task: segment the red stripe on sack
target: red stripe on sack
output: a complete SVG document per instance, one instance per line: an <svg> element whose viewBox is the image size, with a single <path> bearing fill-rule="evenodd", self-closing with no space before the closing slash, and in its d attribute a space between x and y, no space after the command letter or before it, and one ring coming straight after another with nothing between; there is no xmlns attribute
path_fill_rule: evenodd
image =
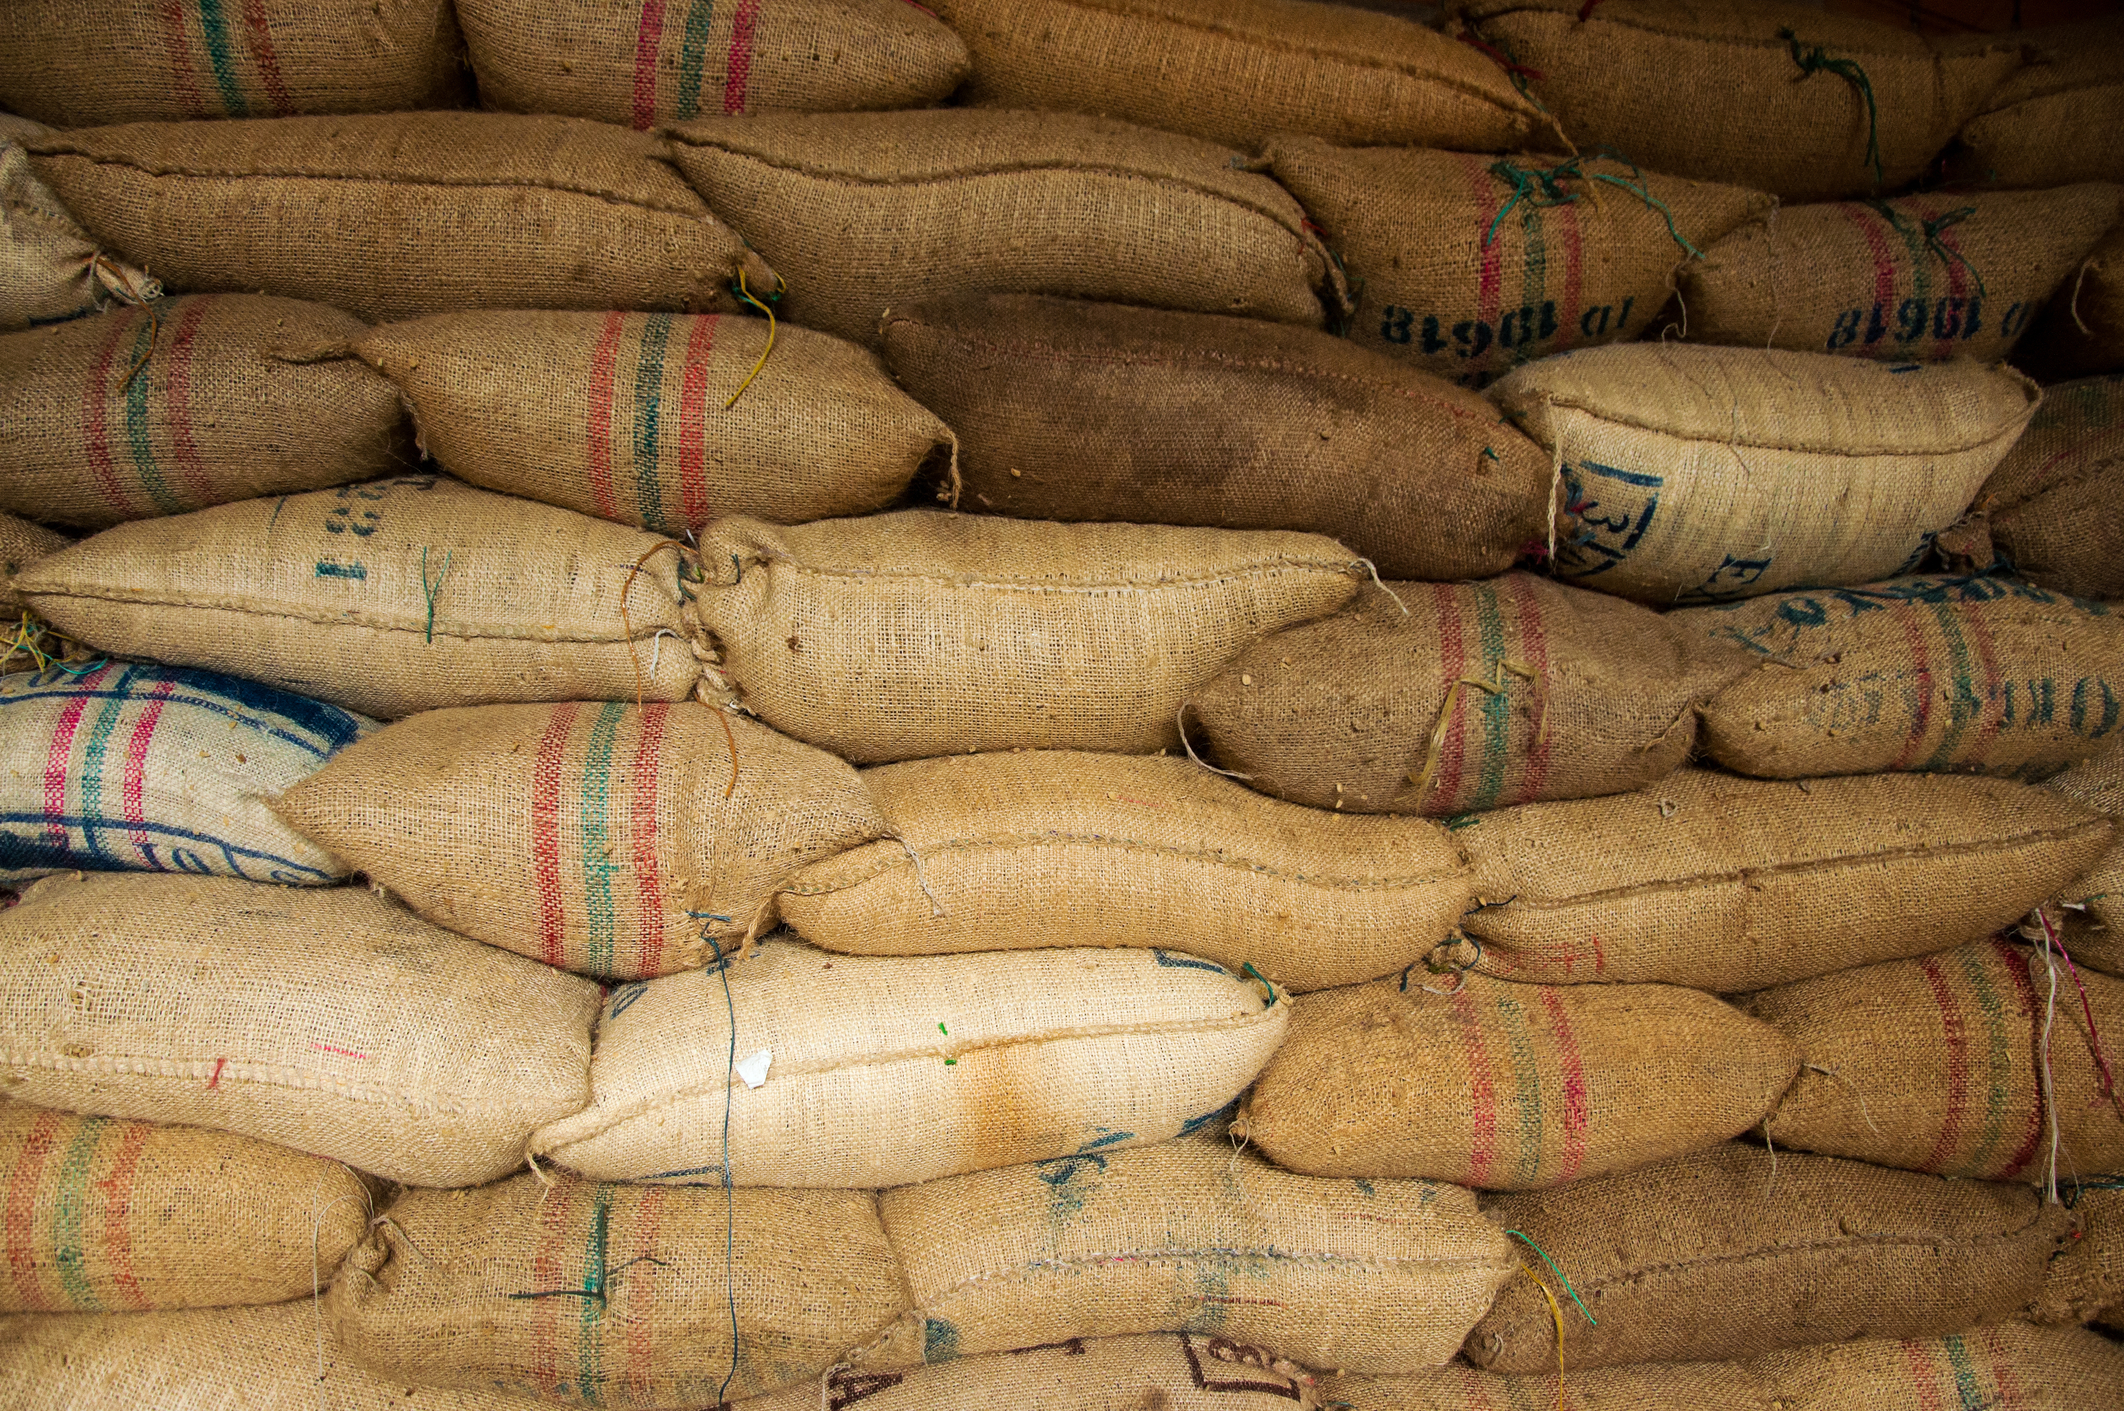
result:
<svg viewBox="0 0 2124 1411"><path fill-rule="evenodd" d="M1994 935L1989 943L2002 966L2012 978L2014 991L2019 1003L2018 1017L2029 1021L2031 1065L2039 1064L2041 1037L2037 1014L2037 1001L2031 976L2021 954L1999 937ZM2044 1125L2042 1106L2038 1093L2032 1093L2026 1114L2027 1119L2023 1139L2006 1166L1998 1172L1997 1179L2013 1179L2033 1160L2041 1144Z"/></svg>
<svg viewBox="0 0 2124 1411"><path fill-rule="evenodd" d="M137 517L141 512L116 472L111 455L106 403L117 348L131 333L136 319L147 315L139 307L131 306L111 315L111 330L99 351L90 374L83 387L83 427L85 455L108 503L127 519Z"/></svg>
<svg viewBox="0 0 2124 1411"><path fill-rule="evenodd" d="M623 312L607 313L593 357L586 438L589 476L600 518L611 519L619 518L613 490L612 416L615 394L615 379L618 355L625 319Z"/></svg>
<svg viewBox="0 0 2124 1411"><path fill-rule="evenodd" d="M1977 732L1974 743L1966 749L1966 760L1972 763L1982 763L2004 723L2004 704L2000 688L2002 684L1995 645L1980 610L1960 616L1959 624L1975 649L1983 674L1983 696L1978 703L1978 719L1983 722Z"/></svg>
<svg viewBox="0 0 2124 1411"><path fill-rule="evenodd" d="M555 706L536 753L532 786L532 815L535 887L539 901L541 956L548 964L559 965L563 954L564 904L560 881L558 815L563 757L579 708L574 702Z"/></svg>
<svg viewBox="0 0 2124 1411"><path fill-rule="evenodd" d="M1892 772L1907 769L1920 753L1929 730L1934 690L1923 625L1912 603L1900 603L1892 609L1903 626L1911 653L1916 687L1912 722L1905 745L1890 767Z"/></svg>
<svg viewBox="0 0 2124 1411"><path fill-rule="evenodd" d="M43 800L47 823L45 831L47 840L52 846L63 849L68 845L69 833L65 820L67 785L73 740L87 703L86 697L76 697L66 704L55 727L48 749L44 778Z"/></svg>
<svg viewBox="0 0 2124 1411"><path fill-rule="evenodd" d="M540 1232L532 1269L532 1288L542 1290L567 1287L568 1276L563 1272L559 1252L568 1235L573 1197L564 1192L550 1192L538 1205ZM559 1320L564 1310L579 1315L582 1310L567 1298L530 1299L535 1312L527 1360L533 1387L561 1387L558 1349ZM586 1184L582 1190L595 1190Z"/></svg>
<svg viewBox="0 0 2124 1411"><path fill-rule="evenodd" d="M144 824L144 786L145 762L165 701L174 692L177 682L167 677L152 688L142 712L129 735L123 766L121 789L121 808L124 821L136 825ZM135 827L130 834L132 843L144 853L154 842L144 828Z"/></svg>
<svg viewBox="0 0 2124 1411"><path fill-rule="evenodd" d="M1469 1070L1469 1104L1472 1128L1467 1184L1480 1187L1488 1177L1496 1156L1497 1103L1480 1018L1464 983L1451 999L1454 1018L1460 1029Z"/></svg>
<svg viewBox="0 0 2124 1411"><path fill-rule="evenodd" d="M662 1206L668 1188L660 1185L627 1188L637 1196L633 1248L626 1262L642 1276L632 1279L628 1293L633 1315L628 1322L625 1382L641 1405L665 1399L657 1393L662 1389L653 1381L654 1369L657 1283L649 1275L655 1267L647 1262L656 1252Z"/></svg>
<svg viewBox="0 0 2124 1411"><path fill-rule="evenodd" d="M644 0L639 18L633 82L632 128L647 131L656 119L656 66L662 43L665 11L662 0Z"/></svg>
<svg viewBox="0 0 2124 1411"><path fill-rule="evenodd" d="M278 65L269 30L264 0L245 0L244 17L260 76L276 115L289 117L295 111Z"/></svg>
<svg viewBox="0 0 2124 1411"><path fill-rule="evenodd" d="M1544 986L1540 991L1540 998L1552 1026L1564 1083L1564 1152L1555 1180L1559 1182L1572 1180L1582 1167L1587 1148L1588 1096L1581 1054L1565 1010L1555 989Z"/></svg>
<svg viewBox="0 0 2124 1411"><path fill-rule="evenodd" d="M1954 1153L1968 1096L1969 1066L1967 1026L1956 999L1935 957L1925 957L1920 964L1940 1014L1947 1055L1947 1108L1931 1154L1919 1169L1936 1172L1946 1165Z"/></svg>
<svg viewBox="0 0 2124 1411"><path fill-rule="evenodd" d="M727 114L742 114L745 108L759 4L757 0L742 0L734 17L723 99L723 111Z"/></svg>
<svg viewBox="0 0 2124 1411"><path fill-rule="evenodd" d="M1567 204L1554 208L1554 227L1563 239L1565 260L1563 296L1558 331L1551 350L1562 351L1570 347L1578 330L1578 321L1582 315L1583 283L1583 238L1575 206Z"/></svg>
<svg viewBox="0 0 2124 1411"><path fill-rule="evenodd" d="M134 1267L129 1225L133 1185L141 1153L153 1129L148 1123L135 1122L126 1125L108 1175L94 1184L104 1197L104 1234L105 1254L112 1280L124 1298L134 1309L144 1311L153 1306L139 1285Z"/></svg>
<svg viewBox="0 0 2124 1411"><path fill-rule="evenodd" d="M1449 807L1458 802L1465 756L1464 723L1466 712L1466 690L1455 693L1452 686L1466 671L1466 649L1463 632L1461 595L1452 584L1434 584L1441 670L1439 683L1444 695L1454 698L1453 716L1441 748L1439 764L1428 797L1438 799L1442 807Z"/></svg>
<svg viewBox="0 0 2124 1411"><path fill-rule="evenodd" d="M33 1225L36 1197L47 1159L56 1146L56 1128L62 1119L59 1113L47 1112L40 1114L26 1139L9 1179L5 1217L5 1231L8 1259L22 1306L33 1311L46 1311L52 1307L37 1279L35 1235Z"/></svg>
<svg viewBox="0 0 2124 1411"><path fill-rule="evenodd" d="M190 52L186 10L179 0L162 0L158 8L166 33L172 85L191 118L204 118L206 114L200 99Z"/></svg>
<svg viewBox="0 0 2124 1411"><path fill-rule="evenodd" d="M1546 724L1547 665L1546 641L1540 605L1529 576L1515 574L1508 580L1517 613L1521 663L1533 669L1536 678L1524 685L1533 693L1531 731L1519 789L1508 799L1513 804L1539 799L1550 758L1550 745L1544 728Z"/></svg>
<svg viewBox="0 0 2124 1411"><path fill-rule="evenodd" d="M1859 204L1840 201L1838 208L1859 230L1866 244L1874 266L1874 300L1885 316L1892 314L1895 305L1896 271L1894 256L1886 234L1873 214ZM1859 351L1866 351L1865 345L1861 345Z"/></svg>
<svg viewBox="0 0 2124 1411"><path fill-rule="evenodd" d="M643 707L631 783L630 835L634 868L638 878L638 908L637 975L648 978L660 974L664 943L664 895L658 862L657 812L660 757L670 706L665 703L650 703Z"/></svg>
<svg viewBox="0 0 2124 1411"><path fill-rule="evenodd" d="M2026 1404L2013 1371L2010 1351L2004 1345L1997 1324L1981 1332L1987 1362L1998 1394L1989 1404L1988 1411L2021 1411ZM1974 1337L1979 1334L1965 1334L1965 1342Z"/></svg>
<svg viewBox="0 0 2124 1411"><path fill-rule="evenodd" d="M192 297L179 318L172 341L171 356L165 371L165 399L171 445L182 479L192 492L195 503L211 503L215 497L209 477L195 444L189 406L189 386L192 353L198 332L211 304L221 296L209 294Z"/></svg>
<svg viewBox="0 0 2124 1411"><path fill-rule="evenodd" d="M1476 197L1477 215L1475 238L1480 264L1476 317L1494 330L1501 301L1501 276L1503 257L1503 230L1486 247L1483 243L1496 219L1502 199L1497 180L1488 170L1490 164L1483 156L1463 155L1462 162Z"/></svg>
<svg viewBox="0 0 2124 1411"><path fill-rule="evenodd" d="M680 404L680 438L678 471L682 500L682 515L687 526L697 528L707 523L710 517L704 475L705 438L705 388L720 314L695 316L685 352Z"/></svg>

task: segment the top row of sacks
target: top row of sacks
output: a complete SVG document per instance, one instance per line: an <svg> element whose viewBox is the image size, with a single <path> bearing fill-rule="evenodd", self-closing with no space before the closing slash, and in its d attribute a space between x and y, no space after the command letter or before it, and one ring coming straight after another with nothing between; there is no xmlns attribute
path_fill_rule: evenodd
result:
<svg viewBox="0 0 2124 1411"><path fill-rule="evenodd" d="M0 9L0 107L61 127L181 119L398 111L467 105L474 97L461 48L485 106L649 127L708 115L873 110L927 106L957 92L969 105L1107 115L1250 149L1279 131L1354 145L1410 145L1496 153L1536 145L1611 147L1670 175L1736 182L1804 201L1865 195L1909 185L1956 136L1959 175L2011 188L2124 177L2111 133L2124 105L2113 27L2055 30L2028 47L2017 34L1948 42L1798 4L1640 0L1468 0L1447 33L1387 14L1299 0L937 0L934 10L897 0L648 0L638 6L558 0L253 0L237 18L209 0L27 0Z"/></svg>

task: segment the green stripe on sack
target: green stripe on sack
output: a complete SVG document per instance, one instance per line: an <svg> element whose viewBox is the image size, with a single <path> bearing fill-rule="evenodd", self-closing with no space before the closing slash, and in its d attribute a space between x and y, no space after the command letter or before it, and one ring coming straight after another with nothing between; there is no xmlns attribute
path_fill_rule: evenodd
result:
<svg viewBox="0 0 2124 1411"><path fill-rule="evenodd" d="M1514 1069L1516 1107L1519 1115L1519 1147L1518 1174L1521 1181L1532 1182L1539 1177L1542 1165L1542 1135L1544 1114L1539 1066L1533 1045L1531 1028L1524 1007L1511 997L1500 997L1497 1001L1498 1012L1505 1017L1508 1041Z"/></svg>
<svg viewBox="0 0 2124 1411"><path fill-rule="evenodd" d="M236 70L225 18L220 0L200 0L199 7L201 27L209 58L227 115L233 117L248 116L248 108Z"/></svg>
<svg viewBox="0 0 2124 1411"><path fill-rule="evenodd" d="M109 742L128 702L127 693L136 668L129 665L108 688L112 694L100 703L85 746L77 778L78 785L77 812L82 821L84 847L93 857L107 861L99 825L106 819L103 803L106 758Z"/></svg>
<svg viewBox="0 0 2124 1411"><path fill-rule="evenodd" d="M578 1394L587 1405L602 1405L602 1328L609 1311L607 1300L609 1276L609 1221L613 1187L601 1183L594 1189L590 1237L585 1242L581 1286L585 1292L578 1330Z"/></svg>
<svg viewBox="0 0 2124 1411"><path fill-rule="evenodd" d="M1989 972L1983 950L1973 947L1961 951L1962 968L1985 1020L1987 1032L1987 1092L1981 1142L1962 1167L1969 1172L1985 1170L2003 1134L2004 1119L2012 1097L2011 1088L2014 1067L2004 1005Z"/></svg>
<svg viewBox="0 0 2124 1411"><path fill-rule="evenodd" d="M614 954L615 922L612 881L621 868L611 859L611 834L608 815L610 777L617 727L626 706L620 702L603 703L589 737L582 774L580 828L589 950L582 963L601 970L610 968Z"/></svg>
<svg viewBox="0 0 2124 1411"><path fill-rule="evenodd" d="M1897 335L1894 341L1900 344L1924 341L1931 307L1929 253L1920 232L1884 202L1874 207L1895 235L1902 241L1909 258L1911 281L1911 297L1921 306L1922 314L1916 336L1907 340ZM1893 334L1899 319L1900 305L1896 308L1883 311Z"/></svg>
<svg viewBox="0 0 2124 1411"><path fill-rule="evenodd" d="M1982 1411L1996 1404L1981 1394L1977 1374L1965 1338L1960 1335L1948 1335L1943 1341L1956 1386L1961 1411Z"/></svg>
<svg viewBox="0 0 2124 1411"><path fill-rule="evenodd" d="M714 12L714 0L692 0L684 27L677 99L677 119L682 120L698 117L707 45Z"/></svg>
<svg viewBox="0 0 2124 1411"><path fill-rule="evenodd" d="M179 513L186 507L170 490L154 453L148 403L150 378L145 363L152 353L157 321L152 315L139 322L127 367L134 370L125 391L125 415L129 450L141 485L161 512L167 514Z"/></svg>
<svg viewBox="0 0 2124 1411"><path fill-rule="evenodd" d="M658 465L660 442L661 397L665 356L672 324L671 314L651 314L643 323L635 381L635 406L633 458L639 516L646 527L657 530L667 530L672 527L665 522Z"/></svg>
<svg viewBox="0 0 2124 1411"><path fill-rule="evenodd" d="M1935 771L1955 762L1953 755L1968 726L1982 711L1982 702L1974 692L1970 649L1959 617L1952 604L1941 602L1931 604L1950 658L1949 718L1938 747L1919 768L1924 771Z"/></svg>
<svg viewBox="0 0 2124 1411"><path fill-rule="evenodd" d="M89 1181L97 1148L109 1123L104 1117L86 1118L75 1140L69 1145L58 1179L52 1225L54 1263L64 1291L76 1310L97 1311L102 1308L90 1283L86 1269L87 1256L83 1236Z"/></svg>
<svg viewBox="0 0 2124 1411"><path fill-rule="evenodd" d="M1501 688L1481 693L1480 711L1484 724L1483 757L1479 787L1461 811L1480 812L1494 808L1503 786L1509 749L1512 709L1509 691L1503 688L1505 644L1501 607L1495 588L1487 584L1472 585L1477 614L1483 678Z"/></svg>

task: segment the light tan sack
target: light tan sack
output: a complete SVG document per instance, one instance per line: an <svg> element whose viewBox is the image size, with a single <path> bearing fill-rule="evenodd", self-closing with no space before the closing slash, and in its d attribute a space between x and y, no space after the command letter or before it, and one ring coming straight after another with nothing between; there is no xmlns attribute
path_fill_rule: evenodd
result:
<svg viewBox="0 0 2124 1411"><path fill-rule="evenodd" d="M73 541L67 535L0 510L0 608L12 615L21 611L25 605L14 589L12 581L15 575L42 559L70 545Z"/></svg>
<svg viewBox="0 0 2124 1411"><path fill-rule="evenodd" d="M593 1105L538 1132L534 1151L595 1179L698 1182L729 1177L739 1185L877 1187L1166 1139L1210 1120L1254 1078L1281 1040L1291 1004L1210 962L1161 950L1059 949L921 959L850 957L775 938L746 959L618 989L607 999L592 1076Z"/></svg>
<svg viewBox="0 0 2124 1411"><path fill-rule="evenodd" d="M2124 1185L2115 1177L2099 1178L2067 1190L2073 1202L2070 1208L2071 1231L2058 1255L2051 1261L2039 1293L2031 1305L2029 1316L2038 1323L2072 1324L2097 1323L2114 1330L2124 1330Z"/></svg>
<svg viewBox="0 0 2124 1411"><path fill-rule="evenodd" d="M746 705L780 730L861 764L1015 747L1147 753L1180 747L1178 712L1190 693L1257 637L1331 612L1353 596L1365 567L1338 543L1319 535L1130 525L1066 525L912 510L780 529L744 517L720 521L701 541L702 573L692 612L720 653L704 684L738 691Z"/></svg>
<svg viewBox="0 0 2124 1411"><path fill-rule="evenodd" d="M161 282L103 253L35 173L22 142L49 135L49 129L27 119L0 112L0 330L11 330L82 314L110 299L138 303L161 296Z"/></svg>
<svg viewBox="0 0 2124 1411"><path fill-rule="evenodd" d="M2078 597L2105 600L2124 598L2124 373L2048 386L2043 404L2025 432L1984 485L1971 521L1980 523L1993 555L1972 544L1970 557L1980 566L1995 559L2010 565L2013 573L2045 588Z"/></svg>
<svg viewBox="0 0 2124 1411"><path fill-rule="evenodd" d="M2041 188L2088 180L2124 181L2124 154L2115 138L2124 119L2124 19L2113 15L2084 22L2017 30L2010 36L2024 43L2031 61L1998 85L1959 132L1951 170L1965 180L1985 186Z"/></svg>
<svg viewBox="0 0 2124 1411"><path fill-rule="evenodd" d="M157 875L77 874L38 881L0 919L0 1092L43 1106L222 1129L317 1153L390 1179L425 1185L460 1185L495 1179L521 1164L532 1128L580 1109L588 1099L589 1029L599 993L592 983L437 929L361 889L281 889L228 879Z"/></svg>

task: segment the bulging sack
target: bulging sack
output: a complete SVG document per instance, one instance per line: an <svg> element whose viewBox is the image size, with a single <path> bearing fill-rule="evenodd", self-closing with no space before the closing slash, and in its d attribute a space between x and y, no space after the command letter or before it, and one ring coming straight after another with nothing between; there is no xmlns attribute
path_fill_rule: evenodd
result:
<svg viewBox="0 0 2124 1411"><path fill-rule="evenodd" d="M706 200L788 279L779 310L798 323L876 347L880 320L889 310L948 293L1045 293L1321 326L1321 288L1338 305L1345 297L1339 276L1296 202L1269 178L1243 170L1243 154L1199 139L1075 114L938 109L895 113L709 118L678 126L670 134L671 159Z"/></svg>
<svg viewBox="0 0 2124 1411"><path fill-rule="evenodd" d="M700 541L703 574L691 611L720 654L703 685L738 691L746 705L779 730L863 764L1016 747L1147 753L1180 747L1178 713L1187 696L1247 645L1270 632L1332 612L1354 595L1363 567L1340 545L1319 535L1126 525L1066 525L914 510L779 529L744 517L722 520Z"/></svg>
<svg viewBox="0 0 2124 1411"><path fill-rule="evenodd" d="M1795 586L1859 584L1908 570L1927 549L1933 535L1956 522L2021 433L2042 399L2040 389L2019 374L1965 360L1919 367L1772 349L1643 344L1576 352L1521 368L1492 389L1499 406L1556 457L1564 492L1555 528L1557 573L1575 582L1663 607L1747 598Z"/></svg>
<svg viewBox="0 0 2124 1411"><path fill-rule="evenodd" d="M109 529L18 574L15 588L35 610L68 633L104 650L224 671L386 718L447 706L524 700L685 699L693 692L700 668L684 638L682 576L696 572L668 540L563 510L479 491L435 475L413 475L326 491L247 502Z"/></svg>
<svg viewBox="0 0 2124 1411"><path fill-rule="evenodd" d="M74 317L100 305L107 296L134 303L161 296L161 282L104 254L33 170L23 142L50 134L43 125L0 111L0 331Z"/></svg>
<svg viewBox="0 0 2124 1411"><path fill-rule="evenodd" d="M1960 130L1949 170L1969 182L2015 188L2043 188L2090 180L2124 181L2124 157L2113 137L2124 118L2124 18L2111 16L2076 24L2054 25L2017 31L2031 61L2001 82Z"/></svg>
<svg viewBox="0 0 2124 1411"><path fill-rule="evenodd" d="M804 865L881 835L887 826L852 767L833 757L696 702L633 704L616 702L476 707L425 713L400 722L350 750L275 803L277 814L440 926L562 968L604 979L637 980L697 966L708 961L712 937L725 950L769 921L775 888Z"/></svg>
<svg viewBox="0 0 2124 1411"><path fill-rule="evenodd" d="M960 508L1033 519L1188 524L1244 529L1291 529L1328 534L1368 557L1387 578L1456 580L1502 572L1545 532L1546 459L1485 400L1312 329L1213 315L1178 313L1031 296L932 300L887 316L882 331L886 358L898 380L959 435Z"/></svg>
<svg viewBox="0 0 2124 1411"><path fill-rule="evenodd" d="M1410 964L1447 935L1473 891L1461 851L1443 828L1419 820L1337 816L1269 800L1182 759L1034 751L950 756L867 769L862 780L882 813L884 838L811 864L778 891L779 913L805 938L827 949L861 954L911 955L1095 945L1174 949L1236 969L1248 964L1278 986L1306 991L1373 978Z"/></svg>
<svg viewBox="0 0 2124 1411"><path fill-rule="evenodd" d="M531 1128L584 1106L596 985L438 929L361 889L279 889L228 879L84 874L39 881L0 917L0 1092L43 1106L223 1129L315 1153L395 1181L438 1186L492 1181L520 1165Z"/></svg>
<svg viewBox="0 0 2124 1411"><path fill-rule="evenodd" d="M1480 388L1521 363L1569 349L1637 338L1650 328L1673 287L1676 270L1743 221L1768 211L1774 200L1761 192L1649 173L1612 156L1515 156L1398 147L1340 148L1314 139L1277 137L1265 151L1272 172L1321 226L1350 277L1357 310L1349 323L1351 339L1465 386Z"/></svg>
<svg viewBox="0 0 2124 1411"><path fill-rule="evenodd" d="M977 1170L1157 1142L1208 1123L1254 1078L1282 1038L1291 1003L1207 961L1160 950L1058 949L910 959L849 957L776 938L748 958L620 988L607 999L592 1076L594 1104L538 1133L534 1151L595 1179L699 1184L729 1178L738 1185L885 1187Z"/></svg>
<svg viewBox="0 0 2124 1411"><path fill-rule="evenodd" d="M1671 614L1675 628L1754 653L1759 667L1721 690L1704 709L1701 736L1705 754L1740 773L1776 778L1913 770L1960 770L2037 778L2094 754L2117 729L2124 702L2124 623L2103 604L2076 600L2002 576L1918 576L1858 588L1805 591Z"/></svg>
<svg viewBox="0 0 2124 1411"><path fill-rule="evenodd" d="M1990 546L2013 573L2041 587L2076 597L2104 600L2124 598L2124 375L2111 375L2051 386L2025 433L1985 483L1976 503Z"/></svg>
<svg viewBox="0 0 2124 1411"><path fill-rule="evenodd" d="M1541 799L1580 797L1639 788L1681 765L1694 739L1696 706L1746 667L1720 651L1694 648L1647 609L1517 572L1478 583L1398 583L1368 590L1345 612L1261 640L1235 656L1187 701L1220 762L1263 792L1313 807L1447 817Z"/></svg>
<svg viewBox="0 0 2124 1411"><path fill-rule="evenodd" d="M1799 1063L1794 1048L1778 1031L1700 992L1665 986L1533 986L1463 972L1433 988L1421 968L1400 977L1307 996L1295 1003L1290 1035L1255 1085L1249 1109L1232 1127L1280 1165L1318 1176L1427 1178L1498 1190L1536 1189L1631 1170L1724 1141L1761 1123L1788 1086Z"/></svg>
<svg viewBox="0 0 2124 1411"><path fill-rule="evenodd" d="M478 307L733 311L741 273L754 291L773 289L775 277L663 162L657 138L612 126L570 118L428 112L202 123L145 123L75 130L28 141L34 167L100 243L186 292L261 292L328 303L371 323Z"/></svg>
<svg viewBox="0 0 2124 1411"><path fill-rule="evenodd" d="M1479 905L1461 924L1481 942L1480 967L1503 978L1544 983L1660 982L1730 994L1977 940L2013 923L2100 860L2112 835L2104 817L2043 790L2005 781L1907 773L1771 783L1685 768L1648 790L1601 799L1535 804L1479 815L1453 835L1474 859Z"/></svg>

